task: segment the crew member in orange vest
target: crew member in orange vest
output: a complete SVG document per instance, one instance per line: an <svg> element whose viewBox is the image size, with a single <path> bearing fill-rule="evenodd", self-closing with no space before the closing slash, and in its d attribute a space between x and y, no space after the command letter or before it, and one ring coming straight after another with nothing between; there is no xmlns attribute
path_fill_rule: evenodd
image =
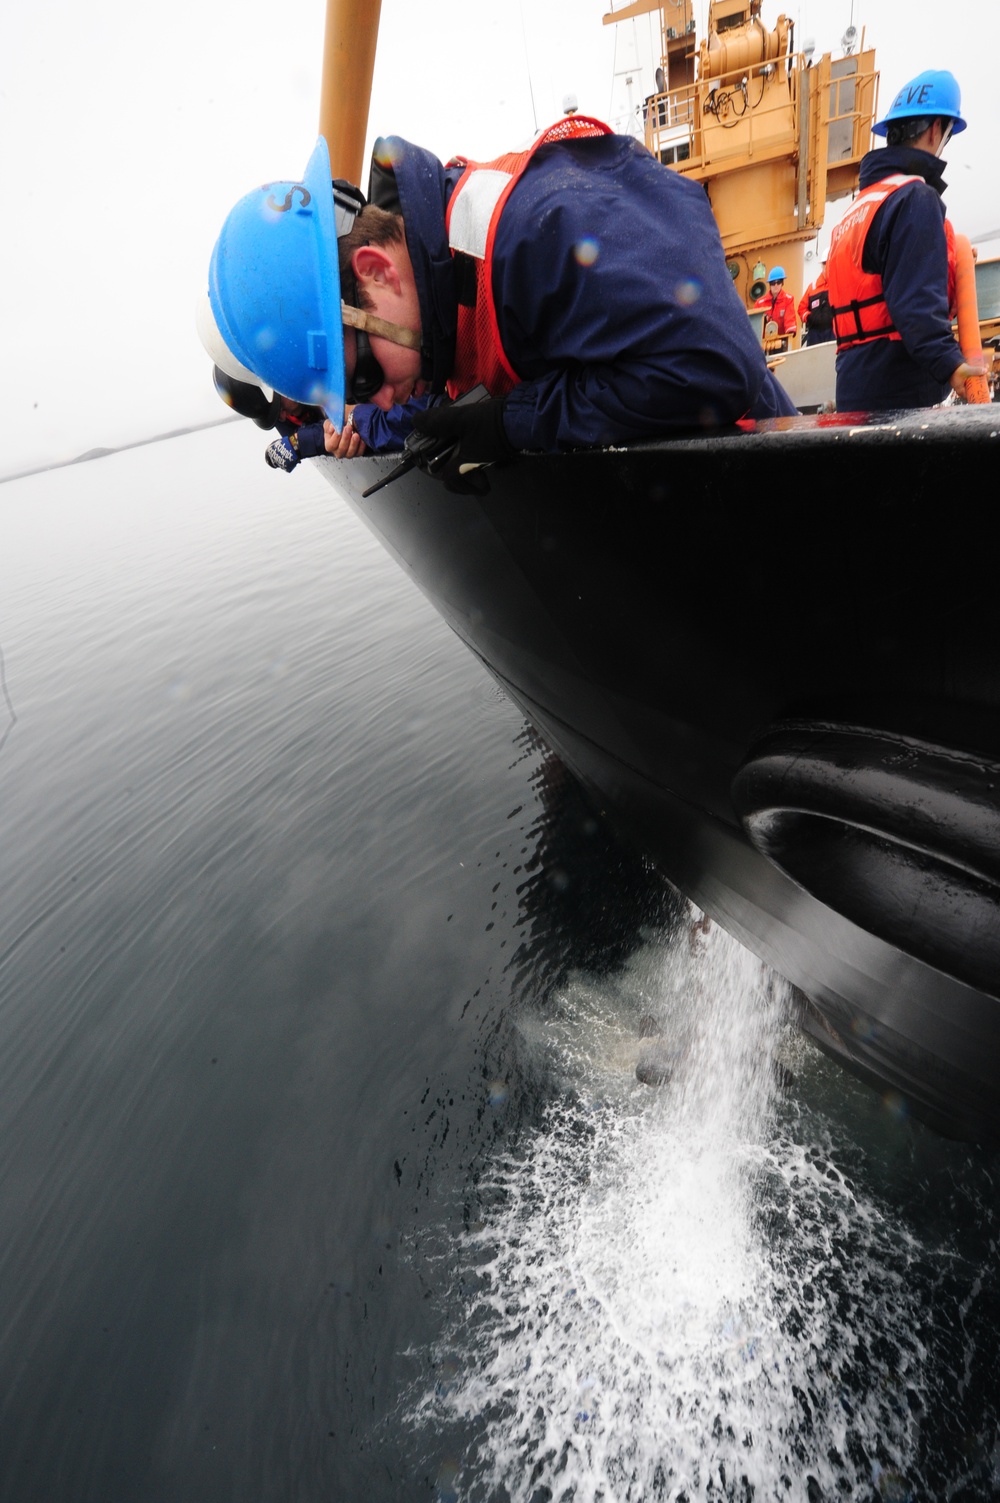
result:
<svg viewBox="0 0 1000 1503"><path fill-rule="evenodd" d="M546 452L629 443L668 432L730 425L736 421L794 414L795 407L770 372L729 273L717 225L702 186L660 165L636 140L575 114L555 123L528 148L482 164L455 157L446 165L430 152L394 136L377 142L367 197L331 176L327 143L320 137L301 180L268 183L244 196L226 218L209 267L209 308L223 344L260 382L300 402L321 406L331 427L326 451L344 456L346 398L356 436L360 406L374 407L393 422L398 447L404 421L449 456L434 472L454 488L482 487L479 466L516 460L525 449ZM481 385L486 399L463 403Z"/></svg>
<svg viewBox="0 0 1000 1503"><path fill-rule="evenodd" d="M886 149L869 152L860 163L860 194L833 233L826 267L837 343L837 408L842 411L879 411L941 403L951 389L964 396L967 377L985 373L985 366L966 363L952 333L950 303L954 285L954 255L951 228L945 218L941 153L951 136L964 130L959 87L951 72L928 70L900 89L884 119L874 125L874 133L887 138Z"/></svg>
<svg viewBox="0 0 1000 1503"><path fill-rule="evenodd" d="M765 334L768 323L774 323L777 327L777 335L785 340L780 349L786 349L788 337L794 336L797 329L797 323L794 299L791 293L785 290L785 272L783 267L775 266L771 271L768 278L768 292L756 300L754 307L765 310Z"/></svg>
<svg viewBox="0 0 1000 1503"><path fill-rule="evenodd" d="M830 307L825 259L816 278L807 288L798 306L798 315L804 326L803 346L811 346L833 341L832 314Z"/></svg>

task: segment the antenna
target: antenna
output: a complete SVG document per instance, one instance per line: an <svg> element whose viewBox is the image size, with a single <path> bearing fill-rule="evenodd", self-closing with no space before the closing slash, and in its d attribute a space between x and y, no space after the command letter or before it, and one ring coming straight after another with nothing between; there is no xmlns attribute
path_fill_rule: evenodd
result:
<svg viewBox="0 0 1000 1503"><path fill-rule="evenodd" d="M523 8L523 0L519 0L519 8L521 21L526 70L529 88L529 94L531 102L534 130L536 136L539 130L531 74L530 61L527 42Z"/></svg>
<svg viewBox="0 0 1000 1503"><path fill-rule="evenodd" d="M641 126L638 120L638 112L634 103L633 92L633 84L637 79L641 82L641 68L628 68L615 71L614 78L624 77L626 83L628 106L626 133L641 140L642 136Z"/></svg>
<svg viewBox="0 0 1000 1503"><path fill-rule="evenodd" d="M857 30L853 22L854 0L851 0L850 22L841 41L841 45L845 55L849 56L854 50L857 40Z"/></svg>

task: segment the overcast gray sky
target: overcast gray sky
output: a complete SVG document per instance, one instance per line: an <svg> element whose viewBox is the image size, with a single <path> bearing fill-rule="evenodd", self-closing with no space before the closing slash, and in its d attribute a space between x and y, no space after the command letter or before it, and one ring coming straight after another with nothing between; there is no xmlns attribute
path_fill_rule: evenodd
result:
<svg viewBox="0 0 1000 1503"><path fill-rule="evenodd" d="M261 181L300 174L316 138L324 0L177 0L156 9L127 0L32 0L32 5L5 5L0 20L0 150L5 188L0 255L3 442L0 475L221 415L193 325L193 307L221 221L236 198ZM649 23L602 27L605 0L517 0L503 7L481 0L384 0L369 134L401 133L439 152L489 156L521 143L560 114L563 95L575 91L582 109L621 125L626 105L625 69L634 69L636 102L652 88ZM992 65L1000 35L998 0L955 0L949 11L929 0L809 0L784 7L804 39L833 52L851 19L876 49L884 105L902 82L926 66L950 67L960 81L969 129L948 147L949 210L957 228L975 237L1000 228L1000 162L994 138L995 88ZM772 25L782 6L765 0L764 20ZM704 0L696 0L703 32ZM1000 254L1000 239L983 251Z"/></svg>

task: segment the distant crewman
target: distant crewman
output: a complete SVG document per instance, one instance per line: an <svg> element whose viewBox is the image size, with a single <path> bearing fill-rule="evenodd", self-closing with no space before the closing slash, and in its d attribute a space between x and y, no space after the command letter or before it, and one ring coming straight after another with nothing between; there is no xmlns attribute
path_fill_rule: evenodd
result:
<svg viewBox="0 0 1000 1503"><path fill-rule="evenodd" d="M796 310L793 295L785 289L785 269L779 265L772 268L768 277L768 291L755 301L754 307L765 311L764 328L766 337L769 325L773 323L776 327L775 338L781 338L783 342L780 348L786 350L788 338L795 335L797 328Z"/></svg>
<svg viewBox="0 0 1000 1503"><path fill-rule="evenodd" d="M798 306L798 315L804 326L803 345L811 346L833 341L832 312L830 303L825 259L816 278L807 288Z"/></svg>
<svg viewBox="0 0 1000 1503"><path fill-rule="evenodd" d="M950 72L929 70L918 75L899 91L884 118L873 126L874 133L887 139L886 148L867 153L860 164L860 194L833 233L826 267L838 350L836 400L839 411L879 411L941 403L951 389L964 396L966 379L986 369L966 363L952 333L955 262L953 231L945 217L941 153L952 135L965 130L958 83Z"/></svg>

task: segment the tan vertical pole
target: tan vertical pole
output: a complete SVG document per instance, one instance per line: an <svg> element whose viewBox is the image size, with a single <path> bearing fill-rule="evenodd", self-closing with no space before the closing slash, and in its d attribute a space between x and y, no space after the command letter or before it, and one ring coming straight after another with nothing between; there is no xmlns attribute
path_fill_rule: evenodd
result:
<svg viewBox="0 0 1000 1503"><path fill-rule="evenodd" d="M327 0L319 130L328 142L333 174L363 187L364 153L380 13L381 0Z"/></svg>

